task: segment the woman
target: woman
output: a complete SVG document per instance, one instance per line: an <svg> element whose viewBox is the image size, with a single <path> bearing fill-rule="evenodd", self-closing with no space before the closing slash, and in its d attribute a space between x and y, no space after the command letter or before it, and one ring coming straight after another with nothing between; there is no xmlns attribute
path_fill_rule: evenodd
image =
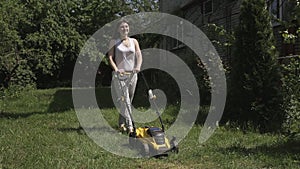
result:
<svg viewBox="0 0 300 169"><path fill-rule="evenodd" d="M119 120L119 126L122 131L127 131L128 127L129 132L133 132L133 126L131 116L131 103L133 99L134 94L137 82L137 74L140 70L142 62L142 57L138 41L136 39L128 37L129 31L129 25L127 20L121 20L117 25L117 32L118 37L110 41L108 55L110 63L114 71L113 73L113 77L112 81L114 86L116 90L118 99L117 100L122 102L121 105ZM125 81L119 81L118 75L125 75L132 74L130 76L129 82ZM124 99L121 99L123 95Z"/></svg>

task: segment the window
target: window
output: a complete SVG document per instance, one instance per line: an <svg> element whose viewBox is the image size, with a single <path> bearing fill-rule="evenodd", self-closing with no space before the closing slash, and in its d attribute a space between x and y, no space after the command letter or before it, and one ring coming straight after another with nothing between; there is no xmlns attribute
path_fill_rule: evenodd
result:
<svg viewBox="0 0 300 169"><path fill-rule="evenodd" d="M279 24L276 20L278 19L282 19L282 0L270 0L269 2L270 6L269 4L269 10L273 21L272 22L273 26L275 26Z"/></svg>
<svg viewBox="0 0 300 169"><path fill-rule="evenodd" d="M183 21L180 21L176 26L176 39L172 39L171 44L170 42L171 49L178 49L183 47L186 46L182 43L184 34L183 25Z"/></svg>
<svg viewBox="0 0 300 169"><path fill-rule="evenodd" d="M213 12L213 1L212 0L208 0L204 2L203 6L203 10L205 15L210 14Z"/></svg>

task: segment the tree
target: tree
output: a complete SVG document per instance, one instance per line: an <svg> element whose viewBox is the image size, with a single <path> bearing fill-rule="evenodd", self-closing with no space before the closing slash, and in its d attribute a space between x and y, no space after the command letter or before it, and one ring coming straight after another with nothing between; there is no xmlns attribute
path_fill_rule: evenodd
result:
<svg viewBox="0 0 300 169"><path fill-rule="evenodd" d="M53 82L53 86L57 86L58 81L71 81L74 64L81 49L86 39L94 33L105 24L119 17L141 11L149 10L157 6L157 1L149 1L133 0L129 1L125 0L105 0L101 1L97 0L80 0L76 1L70 0L23 0L19 1L15 0L9 1L0 1L1 8L0 23L1 30L0 35L1 40L0 45L0 88L4 87L7 88L11 85L15 84L21 86L37 83L38 87L48 87L49 81Z"/></svg>
<svg viewBox="0 0 300 169"><path fill-rule="evenodd" d="M36 74L38 86L45 87L42 85L47 84L51 81L57 82L66 65L74 64L74 63L86 36L77 31L75 26L76 22L71 22L75 19L71 15L73 4L71 1L35 1L35 3L24 2L25 6L28 11L27 13L29 17L34 18L35 22L32 22L24 26L23 30L28 30L26 31L20 30L24 37L24 48L27 48L29 52L23 55L29 60L32 71ZM71 80L71 76L67 79Z"/></svg>
<svg viewBox="0 0 300 169"><path fill-rule="evenodd" d="M2 11L2 15L0 17L1 26L3 31L0 34L2 42L0 46L1 53L0 56L0 63L1 67L0 74L1 77L0 86L7 88L11 85L16 85L20 87L35 84L36 81L39 82L46 77L58 77L64 65L64 61L72 59L75 60L77 53L79 53L80 47L83 43L84 38L78 33L73 25L70 21L68 2L61 3L60 1L46 2L48 1L14 1L4 1L0 3Z"/></svg>
<svg viewBox="0 0 300 169"><path fill-rule="evenodd" d="M227 111L227 119L231 119L244 128L253 127L263 132L275 131L280 129L284 119L284 112L282 108L283 99L281 93L281 76L278 63L277 62L277 55L274 43L275 43L272 31L270 16L267 10L265 0L243 0L241 8L240 19L239 17L240 22L236 32L236 38L235 49L232 61L232 68L230 78L229 103Z"/></svg>
<svg viewBox="0 0 300 169"><path fill-rule="evenodd" d="M11 1L1 1L0 4L1 8L0 21L0 31L1 29L0 36L1 41L0 44L0 87L7 87L10 85L15 85L24 86L27 84L32 84L34 78L33 74L28 65L26 59L22 58L22 54L26 51L23 48L23 40L19 33L19 26L23 23L27 22L25 15L24 8L17 0L13 0Z"/></svg>

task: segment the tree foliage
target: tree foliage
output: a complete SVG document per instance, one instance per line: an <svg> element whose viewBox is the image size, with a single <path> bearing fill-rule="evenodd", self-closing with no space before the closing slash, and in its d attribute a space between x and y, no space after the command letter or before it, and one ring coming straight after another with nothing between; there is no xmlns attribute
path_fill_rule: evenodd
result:
<svg viewBox="0 0 300 169"><path fill-rule="evenodd" d="M266 4L264 0L243 0L241 10L240 19L240 23L236 32L235 52L232 61L232 67L230 81L229 107L227 111L227 117L244 128L253 127L263 132L272 131L280 129L284 119L284 114L282 107L281 83L280 79L281 77L274 43L275 43L272 30L269 13L266 9Z"/></svg>
<svg viewBox="0 0 300 169"><path fill-rule="evenodd" d="M0 23L0 31L1 29L0 36L1 41L0 44L0 82L1 82L0 86L8 87L12 83L22 85L20 82L22 81L25 83L31 83L34 79L33 73L27 63L27 60L22 57L22 54L25 53L25 49L23 47L23 40L20 35L19 28L22 24L27 22L26 17L24 10L24 6L23 6L15 0L10 1L1 1L0 4L1 8Z"/></svg>
<svg viewBox="0 0 300 169"><path fill-rule="evenodd" d="M72 71L78 54L85 41L91 35L105 24L119 17L137 12L143 11L156 10L158 5L157 1L153 1L133 0L129 1L125 0L79 0L75 1L71 0L12 0L8 1L0 1L0 6L1 10L0 17L0 36L1 40L0 45L0 88L7 88L12 85L24 86L37 84L38 87L50 87L52 81L54 85L60 81L70 81L72 77Z"/></svg>
<svg viewBox="0 0 300 169"><path fill-rule="evenodd" d="M282 79L283 83L284 99L284 106L286 115L286 119L284 125L285 133L286 131L288 135L294 136L300 133L300 84L299 86L300 80L300 56L294 58L292 58L288 60L289 61L283 60L287 63L283 63L282 67L283 75Z"/></svg>

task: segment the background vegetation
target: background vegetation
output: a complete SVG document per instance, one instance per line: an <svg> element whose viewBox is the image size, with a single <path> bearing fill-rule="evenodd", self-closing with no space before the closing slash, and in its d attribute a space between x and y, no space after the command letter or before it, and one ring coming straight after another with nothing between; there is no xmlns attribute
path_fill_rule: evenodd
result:
<svg viewBox="0 0 300 169"><path fill-rule="evenodd" d="M158 5L157 1L147 1L133 0L129 1L117 0L105 0L101 1L97 0L80 0L76 1L70 0L63 1L57 0L13 0L9 1L0 1L1 10L0 19L1 26L0 39L0 87L8 88L9 86L18 85L18 87L29 85L33 85L39 88L46 88L58 86L71 86L71 81L74 65L81 48L86 40L100 28L105 24L123 16L143 11L154 11L158 9ZM107 72L102 72L101 76ZM105 71L105 68L100 69Z"/></svg>
<svg viewBox="0 0 300 169"><path fill-rule="evenodd" d="M234 33L228 33L218 26L211 24L217 33L214 37L220 37L230 39L223 45L235 48L233 63L226 66L229 87L228 100L222 125L210 140L204 144L198 144L199 132L206 117L210 99L210 91L209 80L202 64L193 54L185 60L196 76L203 101L195 126L188 136L180 145L180 153L163 160L157 159L126 159L110 154L96 145L88 138L80 127L72 103L71 81L74 65L81 48L86 40L97 30L105 24L123 16L143 11L158 11L158 1L136 0L125 1L121 0L63 0L11 0L9 1L0 1L0 102L0 168L114 168L118 167L129 168L155 168L159 166L165 168L220 168L299 168L300 96L299 74L300 56L295 56L279 60L274 44L269 15L263 0L243 0L243 4L239 29ZM177 85L170 76L159 72L148 72L143 72L153 88L159 88L165 91L169 100L168 109L164 112L163 117L167 127L171 125L176 117L179 97ZM299 36L299 0L290 0L294 5L291 11L291 20L281 22L285 30L281 34L286 43L294 43ZM103 63L99 66L99 73L97 79L97 97L109 98L110 88L104 87L110 84L111 70L107 64ZM112 126L116 128L117 113L110 99L106 99L98 105L104 109L103 113ZM147 108L146 84L140 79L138 86L136 98L132 104L142 109ZM153 35L139 35L141 48L158 47L158 43L161 37ZM296 27L297 32L289 32L289 27Z"/></svg>
<svg viewBox="0 0 300 169"><path fill-rule="evenodd" d="M236 36L235 50L232 61L231 76L229 96L230 101L229 105L230 119L233 121L237 121L244 129L248 125L258 129L263 132L270 131L275 131L281 129L284 117L284 113L282 108L283 102L281 86L281 77L279 64L277 60L278 56L275 47L275 39L274 39L269 11L265 7L265 0L244 0L241 6L240 23L235 34Z"/></svg>

